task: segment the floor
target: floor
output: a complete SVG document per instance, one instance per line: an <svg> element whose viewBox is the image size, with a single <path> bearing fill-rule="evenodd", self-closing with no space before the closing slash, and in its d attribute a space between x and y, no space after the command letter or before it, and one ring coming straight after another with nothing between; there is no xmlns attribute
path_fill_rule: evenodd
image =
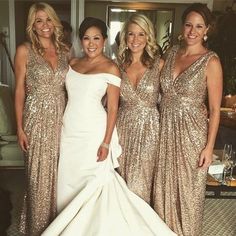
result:
<svg viewBox="0 0 236 236"><path fill-rule="evenodd" d="M206 199L205 206L204 219L203 236L236 236L236 199ZM0 170L0 187L9 191L10 191L11 199L13 206L11 213L12 218L12 222L11 226L7 229L7 236L20 236L17 230L17 221L21 207L21 203L23 195L24 184L24 179L23 170Z"/></svg>

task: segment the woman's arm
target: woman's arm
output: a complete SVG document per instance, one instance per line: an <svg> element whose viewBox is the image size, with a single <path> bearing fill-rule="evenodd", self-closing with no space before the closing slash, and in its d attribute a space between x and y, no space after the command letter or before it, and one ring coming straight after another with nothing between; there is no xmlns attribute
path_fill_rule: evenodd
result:
<svg viewBox="0 0 236 236"><path fill-rule="evenodd" d="M102 143L98 151L97 156L98 154L98 160L96 161L102 161L106 159L108 154L110 142L112 137L112 135L116 122L118 107L119 100L120 88L116 86L109 84L107 90L107 122L105 135ZM119 77L120 77L120 73L117 67L115 65L110 72L111 73Z"/></svg>
<svg viewBox="0 0 236 236"><path fill-rule="evenodd" d="M15 57L14 65L15 67L15 78L16 82L15 89L15 110L16 114L17 130L18 139L20 146L23 151L27 151L28 145L28 141L23 129L23 113L25 98L25 82L26 70L27 54L28 50L26 46L24 45L20 45L17 49Z"/></svg>
<svg viewBox="0 0 236 236"><path fill-rule="evenodd" d="M208 135L206 147L203 150L200 157L199 163L199 167L206 169L211 165L212 159L213 150L217 133L220 119L220 108L222 96L222 86L223 88L222 82L223 80L222 69L219 58L215 57L214 57L212 58L211 58L207 66L206 72L207 80L208 97L209 109L209 116Z"/></svg>

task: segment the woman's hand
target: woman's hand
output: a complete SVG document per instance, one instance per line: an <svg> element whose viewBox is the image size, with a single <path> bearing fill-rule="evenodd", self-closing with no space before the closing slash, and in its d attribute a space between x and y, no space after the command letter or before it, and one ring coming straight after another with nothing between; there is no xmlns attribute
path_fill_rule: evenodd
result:
<svg viewBox="0 0 236 236"><path fill-rule="evenodd" d="M98 150L97 154L97 158L98 156L97 162L103 161L107 158L109 150L108 148L101 145Z"/></svg>
<svg viewBox="0 0 236 236"><path fill-rule="evenodd" d="M200 156L199 162L198 164L199 168L207 170L208 168L211 164L213 159L213 151L212 149L204 148L201 153Z"/></svg>
<svg viewBox="0 0 236 236"><path fill-rule="evenodd" d="M24 131L19 131L17 135L18 135L18 141L21 148L25 153L28 149L28 140L26 135Z"/></svg>

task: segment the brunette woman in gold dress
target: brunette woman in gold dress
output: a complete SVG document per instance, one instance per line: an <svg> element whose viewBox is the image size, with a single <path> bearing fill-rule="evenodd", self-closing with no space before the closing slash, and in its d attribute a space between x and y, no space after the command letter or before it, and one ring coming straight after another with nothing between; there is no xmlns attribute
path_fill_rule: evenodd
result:
<svg viewBox="0 0 236 236"><path fill-rule="evenodd" d="M67 48L61 41L62 35L62 27L59 20L51 6L44 3L37 3L32 5L29 11L27 26L27 32L29 37L30 43L24 43L17 48L15 59L15 68L16 82L15 101L19 144L25 153L26 187L26 192L24 202L23 212L21 216L20 231L25 234L30 236L41 235L42 232L54 218L56 214L56 189L59 140L63 114L65 106L65 95L64 80L68 69Z"/></svg>
<svg viewBox="0 0 236 236"><path fill-rule="evenodd" d="M157 154L159 127L159 113L157 108L157 104L159 93L159 73L163 62L159 56L155 39L153 26L149 19L145 16L140 14L133 14L125 24L120 34L120 46L118 59L122 74L120 102L117 125L119 139L122 147L122 154L119 159L120 166L118 171L125 180L130 190L137 194L148 203L150 204L155 161Z"/></svg>
<svg viewBox="0 0 236 236"><path fill-rule="evenodd" d="M219 123L220 113L220 107L222 92L222 72L219 58L214 52L210 51L204 46L204 42L207 38L207 34L211 26L211 14L208 8L202 4L194 4L185 10L182 17L183 25L182 37L183 39L183 45L179 46L174 46L168 53L162 72L160 80L162 96L160 111L160 149L155 173L154 196L154 207L156 211L173 231L179 236L201 236L206 178L207 170L212 161L213 148ZM207 93L208 94L209 114L209 122L208 119L208 114L205 103Z"/></svg>

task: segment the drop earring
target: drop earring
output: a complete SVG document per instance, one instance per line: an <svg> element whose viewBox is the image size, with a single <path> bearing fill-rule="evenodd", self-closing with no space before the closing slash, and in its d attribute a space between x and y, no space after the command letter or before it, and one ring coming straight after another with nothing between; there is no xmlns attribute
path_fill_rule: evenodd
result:
<svg viewBox="0 0 236 236"><path fill-rule="evenodd" d="M208 38L209 37L205 34L203 37L203 40L206 42Z"/></svg>
<svg viewBox="0 0 236 236"><path fill-rule="evenodd" d="M177 37L178 39L178 41L182 41L183 39L183 35L181 34Z"/></svg>

